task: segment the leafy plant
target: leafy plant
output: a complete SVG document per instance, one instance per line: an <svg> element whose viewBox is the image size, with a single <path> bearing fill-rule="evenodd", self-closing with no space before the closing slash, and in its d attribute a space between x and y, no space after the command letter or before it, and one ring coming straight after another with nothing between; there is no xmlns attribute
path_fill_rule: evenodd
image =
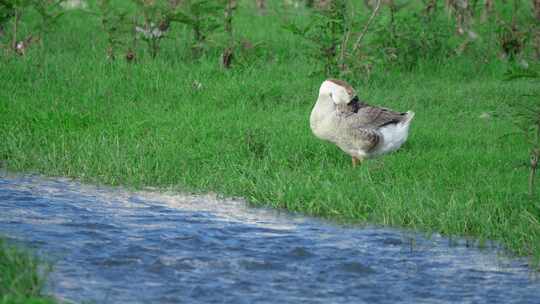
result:
<svg viewBox="0 0 540 304"><path fill-rule="evenodd" d="M103 29L107 36L107 50L108 58L115 59L118 53L125 54L125 58L129 61L133 60L136 56L137 42L141 39L146 45L151 58L155 58L159 52L161 39L165 38L170 26L171 16L175 11L177 4L166 0L133 0L126 4L134 4L134 7L114 5L111 0L98 0L98 15L100 16Z"/></svg>
<svg viewBox="0 0 540 304"><path fill-rule="evenodd" d="M39 24L39 28L41 36L51 31L52 28L57 24L59 19L64 15L65 11L62 7L62 3L66 0L46 1L34 0L33 7L38 14L40 15L41 19L41 23Z"/></svg>
<svg viewBox="0 0 540 304"><path fill-rule="evenodd" d="M142 39L146 44L152 58L156 57L159 50L159 46L160 42L164 37L170 26L171 5L168 1L160 0L162 1L133 0L137 5L139 15L141 16L135 27L136 32L138 33L138 37Z"/></svg>
<svg viewBox="0 0 540 304"><path fill-rule="evenodd" d="M131 11L126 8L120 7L113 5L111 0L98 0L98 14L101 22L102 28L106 35L107 43L107 58L114 61L119 53L125 54L126 59L129 61L133 60L135 56L137 23L136 21L135 12Z"/></svg>
<svg viewBox="0 0 540 304"><path fill-rule="evenodd" d="M206 46L207 38L222 26L221 20L218 16L223 13L224 7L223 3L221 1L203 0L185 0L179 8L178 10L171 14L170 19L173 22L178 22L185 25L191 29L193 33L193 41L191 47L193 56L196 58L202 54Z"/></svg>
<svg viewBox="0 0 540 304"><path fill-rule="evenodd" d="M13 1L1 0L0 1L0 36L6 35L5 34L5 29L8 23L12 17L14 17L15 13L15 9Z"/></svg>
<svg viewBox="0 0 540 304"><path fill-rule="evenodd" d="M510 60L514 60L517 56L521 54L525 46L527 37L527 33L519 28L519 27L514 21L510 24L500 21L499 27L497 30L497 34L499 45L502 51L504 57Z"/></svg>
<svg viewBox="0 0 540 304"><path fill-rule="evenodd" d="M125 52L127 60L132 60L135 56L137 41L141 40L145 43L152 58L156 57L160 49L160 43L166 37L172 23L179 23L185 25L193 31L193 38L191 46L192 53L195 58L199 57L206 48L208 37L219 29L224 27L230 38L227 46L223 54L224 61L229 65L232 58L233 43L232 34L232 14L234 1L222 0L187 0L182 2L165 0L134 0L130 2L136 5L132 10L112 5L111 0L100 0L98 4L103 28L107 35L108 47L108 57L114 59L117 52ZM222 13L225 13L225 23L223 20Z"/></svg>
<svg viewBox="0 0 540 304"><path fill-rule="evenodd" d="M343 42L350 30L352 20L346 15L350 8L346 0L331 1L327 9L313 10L311 20L306 26L299 26L291 22L284 25L285 29L309 42L316 51L310 54L316 59L323 62L325 75L339 76L340 70L340 55L344 52L343 48L347 46Z"/></svg>
<svg viewBox="0 0 540 304"><path fill-rule="evenodd" d="M385 62L398 65L403 68L410 69L414 67L420 59L427 58L436 58L449 55L451 48L448 41L450 40L452 34L451 25L444 16L433 13L429 15L417 14L402 14L398 12L390 13L389 21L380 22L375 30L374 38L371 42L376 46L376 50Z"/></svg>
<svg viewBox="0 0 540 304"><path fill-rule="evenodd" d="M24 55L29 45L36 41L42 41L43 35L49 31L63 13L60 6L63 0L48 1L34 0L0 0L0 36L1 46L5 49L20 55ZM31 11L36 11L41 18L36 25L24 24L29 22L23 20L23 16Z"/></svg>

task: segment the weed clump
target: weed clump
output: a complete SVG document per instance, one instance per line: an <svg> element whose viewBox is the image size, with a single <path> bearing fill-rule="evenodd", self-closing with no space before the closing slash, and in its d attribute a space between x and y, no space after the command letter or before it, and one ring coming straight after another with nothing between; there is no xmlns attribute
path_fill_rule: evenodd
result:
<svg viewBox="0 0 540 304"><path fill-rule="evenodd" d="M43 274L43 265L41 261L23 250L14 247L7 244L4 240L0 239L0 303L4 304L13 303L25 303L52 304L56 302L52 298L44 297L41 293L44 285Z"/></svg>

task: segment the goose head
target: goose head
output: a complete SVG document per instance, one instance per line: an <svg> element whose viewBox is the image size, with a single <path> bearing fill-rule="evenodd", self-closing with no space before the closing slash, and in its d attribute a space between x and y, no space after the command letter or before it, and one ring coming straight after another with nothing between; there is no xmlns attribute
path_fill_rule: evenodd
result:
<svg viewBox="0 0 540 304"><path fill-rule="evenodd" d="M354 89L346 82L341 80L333 79L328 79L322 83L319 92L319 99L324 98L329 98L336 105L344 105L348 104L356 98L356 93Z"/></svg>

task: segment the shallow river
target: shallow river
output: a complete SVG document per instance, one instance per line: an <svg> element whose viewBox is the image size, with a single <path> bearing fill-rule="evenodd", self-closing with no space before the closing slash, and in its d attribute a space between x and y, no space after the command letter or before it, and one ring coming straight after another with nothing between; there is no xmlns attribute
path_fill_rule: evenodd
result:
<svg viewBox="0 0 540 304"><path fill-rule="evenodd" d="M454 303L540 303L540 279L528 269L524 260L507 257L495 249L480 250L466 246L464 241L452 242L436 235L428 239L414 233L385 228L341 226L310 218L267 209L250 208L240 201L219 199L214 196L195 196L147 191L133 192L117 188L90 186L64 179L51 179L32 176L10 176L0 173L0 233L12 241L34 248L55 266L49 278L48 292L61 299L99 303Z"/></svg>

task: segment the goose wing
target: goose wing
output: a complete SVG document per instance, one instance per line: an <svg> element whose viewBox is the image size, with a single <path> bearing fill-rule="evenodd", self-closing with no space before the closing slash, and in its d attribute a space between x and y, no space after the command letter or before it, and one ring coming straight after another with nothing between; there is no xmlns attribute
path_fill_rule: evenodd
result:
<svg viewBox="0 0 540 304"><path fill-rule="evenodd" d="M397 112L384 107L371 106L363 102L354 99L350 104L347 105L348 109L342 112L344 115L342 116L346 122L348 136L353 139L360 148L365 151L371 151L382 139L382 135L377 129L389 124L396 124L406 119L408 113Z"/></svg>
<svg viewBox="0 0 540 304"><path fill-rule="evenodd" d="M376 129L384 126L390 124L396 124L404 120L407 116L407 112L398 112L391 110L387 108L366 105L358 108L357 112L353 115L351 115L351 119L353 119L356 121L355 126L362 128L371 128Z"/></svg>

